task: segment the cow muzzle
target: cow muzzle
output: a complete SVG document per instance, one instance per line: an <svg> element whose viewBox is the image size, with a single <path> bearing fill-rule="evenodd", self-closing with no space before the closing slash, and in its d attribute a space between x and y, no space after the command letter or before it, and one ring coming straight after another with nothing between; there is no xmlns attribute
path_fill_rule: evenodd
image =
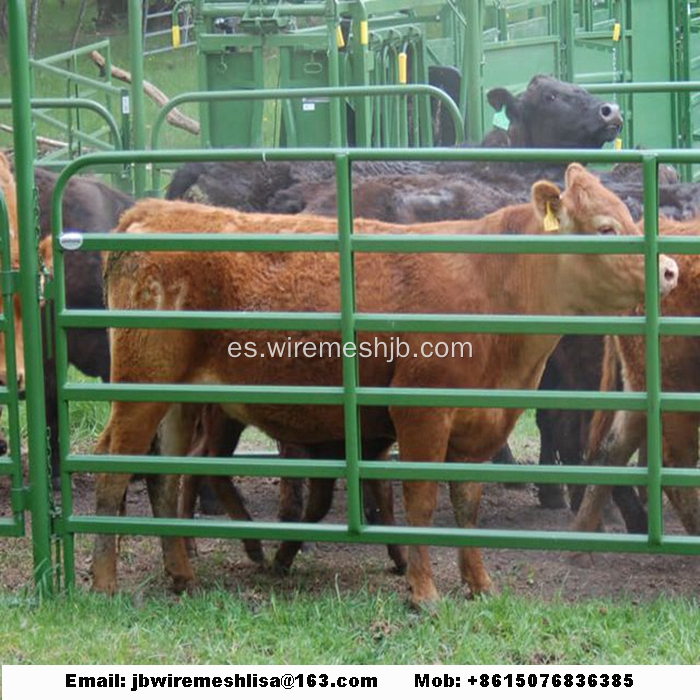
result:
<svg viewBox="0 0 700 700"><path fill-rule="evenodd" d="M676 261L664 255L659 255L659 284L661 297L672 291L678 285L679 270Z"/></svg>
<svg viewBox="0 0 700 700"><path fill-rule="evenodd" d="M609 125L614 126L619 130L621 130L623 123L622 113L618 104L616 103L604 103L600 108L599 113L604 122Z"/></svg>

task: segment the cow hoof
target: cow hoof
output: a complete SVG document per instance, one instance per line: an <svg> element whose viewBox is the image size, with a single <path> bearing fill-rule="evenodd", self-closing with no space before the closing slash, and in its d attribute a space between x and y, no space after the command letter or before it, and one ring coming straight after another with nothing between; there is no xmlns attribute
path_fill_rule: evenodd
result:
<svg viewBox="0 0 700 700"><path fill-rule="evenodd" d="M194 578L178 576L172 578L172 589L174 593L178 595L186 593L190 594L195 591L196 586Z"/></svg>
<svg viewBox="0 0 700 700"><path fill-rule="evenodd" d="M436 597L424 598L419 599L415 596L411 595L407 603L410 609L423 615L434 616L437 614L440 598L436 593Z"/></svg>
<svg viewBox="0 0 700 700"><path fill-rule="evenodd" d="M389 570L390 573L397 576L401 576L405 575L407 570L407 566L406 562L402 562L398 563L395 563Z"/></svg>
<svg viewBox="0 0 700 700"><path fill-rule="evenodd" d="M114 580L104 579L100 577L93 577L92 590L93 592L105 595L112 596L116 593L116 581Z"/></svg>
<svg viewBox="0 0 700 700"><path fill-rule="evenodd" d="M244 541L244 547L247 557L254 563L262 566L265 562L264 551L260 542L258 541Z"/></svg>
<svg viewBox="0 0 700 700"><path fill-rule="evenodd" d="M539 506L544 509L550 509L554 510L567 508L567 503L562 488L558 485L538 486L538 494Z"/></svg>
<svg viewBox="0 0 700 700"><path fill-rule="evenodd" d="M396 575L404 575L407 570L407 563L403 548L397 545L388 545L388 555L395 565L389 570Z"/></svg>
<svg viewBox="0 0 700 700"><path fill-rule="evenodd" d="M289 575L291 569L291 565L280 561L276 559L273 562L272 569L273 573L278 576L285 576Z"/></svg>
<svg viewBox="0 0 700 700"><path fill-rule="evenodd" d="M593 555L591 552L576 552L569 555L568 558L569 564L578 568L591 568L595 563Z"/></svg>

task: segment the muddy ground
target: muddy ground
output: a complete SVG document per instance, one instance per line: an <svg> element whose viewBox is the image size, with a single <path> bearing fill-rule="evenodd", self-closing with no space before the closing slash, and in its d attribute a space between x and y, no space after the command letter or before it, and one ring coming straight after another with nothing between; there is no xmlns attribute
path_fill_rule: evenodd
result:
<svg viewBox="0 0 700 700"><path fill-rule="evenodd" d="M700 590L700 557L606 554L584 555L574 562L568 552L486 550L485 562L498 588L544 599L575 600L625 597L646 601L658 595L697 595ZM405 579L390 573L390 564L383 547L320 543L298 556L291 574L281 578L247 560L238 541L200 540L194 565L202 591L222 587L253 598L269 596L270 592L352 590L363 589L405 593ZM516 490L495 484L486 486L479 523L483 528L567 531L573 519L568 511L539 509L533 486ZM119 569L120 588L138 595L159 595L168 589L162 570L157 539L128 537L122 541ZM31 545L28 537L22 540L0 539L0 591L20 591L31 579ZM278 479L238 479L255 519L275 520L278 504ZM444 593L458 594L460 587L454 549L432 547L431 554L439 589ZM74 476L75 512L85 514L94 512L93 478L89 475ZM76 563L79 585L88 588L91 538L79 535L76 540ZM128 491L128 513L150 515L144 480L133 482ZM454 525L446 486L441 486L436 525ZM345 483L337 482L330 522L343 522L345 512ZM621 518L611 509L607 516L606 531L623 532ZM666 533L683 532L670 508L666 508ZM8 482L0 482L0 515L7 515ZM395 495L398 523L404 523L399 484L395 485ZM268 561L274 556L275 542L264 542Z"/></svg>

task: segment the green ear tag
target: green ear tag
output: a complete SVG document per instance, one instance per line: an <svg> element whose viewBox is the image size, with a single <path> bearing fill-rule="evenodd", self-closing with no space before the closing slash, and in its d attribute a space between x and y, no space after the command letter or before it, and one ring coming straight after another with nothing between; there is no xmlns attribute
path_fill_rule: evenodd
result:
<svg viewBox="0 0 700 700"><path fill-rule="evenodd" d="M493 126L507 131L509 128L510 122L506 114L505 107L499 111L495 113L492 122Z"/></svg>
<svg viewBox="0 0 700 700"><path fill-rule="evenodd" d="M551 207L551 203L547 201L546 206L546 214L544 218L544 228L545 232L554 232L559 231L559 222L557 218L554 214Z"/></svg>

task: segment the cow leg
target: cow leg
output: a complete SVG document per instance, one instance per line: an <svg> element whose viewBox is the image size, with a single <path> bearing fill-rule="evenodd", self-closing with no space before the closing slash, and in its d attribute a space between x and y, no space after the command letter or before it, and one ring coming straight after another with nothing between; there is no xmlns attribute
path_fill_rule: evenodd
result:
<svg viewBox="0 0 700 700"><path fill-rule="evenodd" d="M609 432L605 437L599 453L592 458L591 463L602 465L612 464L617 465L626 465L644 437L645 431L645 418L643 414L624 411L618 411L615 415ZM602 517L602 509L612 493L613 487L608 485L594 485L587 488L575 520L574 529L578 531L595 531L601 525Z"/></svg>
<svg viewBox="0 0 700 700"><path fill-rule="evenodd" d="M300 478L282 478L280 481L280 501L278 513L279 520L283 522L299 522L303 514L303 497L304 479Z"/></svg>
<svg viewBox="0 0 700 700"><path fill-rule="evenodd" d="M401 461L417 461L444 462L455 411L450 409L428 409L391 407L390 414L393 422L396 427ZM413 606L420 607L431 604L439 600L439 594L435 585L428 547L424 545L413 545L408 548L407 578L411 590L410 601ZM431 526L437 502L438 483L426 481L406 481L403 485L404 508L408 525L420 527Z"/></svg>
<svg viewBox="0 0 700 700"><path fill-rule="evenodd" d="M559 461L554 449L554 438L552 432L552 412L540 409L536 413L536 422L540 432L540 446L539 465L556 465ZM548 484L540 483L535 484L540 507L546 509L559 509L567 507L563 487L559 484Z"/></svg>
<svg viewBox="0 0 700 700"><path fill-rule="evenodd" d="M380 525L391 526L396 524L394 512L393 493L393 486L390 480L376 480L363 480L363 489L365 514L370 524L380 523ZM393 573L403 575L406 571L407 564L403 546L390 543L387 547L387 552L390 558L394 563Z"/></svg>
<svg viewBox="0 0 700 700"><path fill-rule="evenodd" d="M200 407L189 404L177 404L172 406L161 422L159 432L160 451L162 456L179 456L187 454L191 444L195 423ZM161 537L161 543L165 569L173 581L173 587L176 592L181 592L192 586L194 576L187 553L185 539L181 537ZM154 516L158 518L175 518L178 513L178 497L180 485L180 475L154 475L147 478L148 491Z"/></svg>
<svg viewBox="0 0 700 700"><path fill-rule="evenodd" d="M301 522L310 523L318 522L326 516L332 504L335 479L309 479L309 495L303 517ZM274 570L280 574L286 574L290 569L296 555L302 546L303 541L284 541L280 545L273 563Z"/></svg>
<svg viewBox="0 0 700 700"><path fill-rule="evenodd" d="M178 504L178 517L185 519L194 519L195 507L198 494L203 477L200 475L189 474L183 476L181 480L181 486ZM185 541L189 557L197 556L197 551L196 540L192 537L186 537Z"/></svg>
<svg viewBox="0 0 700 700"><path fill-rule="evenodd" d="M243 520L250 521L252 519L245 505L244 499L232 481L227 478L215 477L209 477L209 484L212 490L223 506L229 517L234 520ZM258 564L263 564L265 559L261 541L254 539L242 539L245 552L250 560Z"/></svg>
<svg viewBox="0 0 700 700"><path fill-rule="evenodd" d="M466 482L450 482L449 487L451 501L458 526L464 528L476 528L483 484ZM458 551L458 560L462 581L468 585L470 594L474 596L489 593L492 587L492 583L489 575L484 566L480 548L462 547Z"/></svg>
<svg viewBox="0 0 700 700"><path fill-rule="evenodd" d="M670 467L695 467L698 459L698 419L694 414L670 413L664 415L663 422L664 452L664 464ZM666 487L665 492L681 521L687 533L693 535L700 534L700 500L697 488L678 488Z"/></svg>
<svg viewBox="0 0 700 700"><path fill-rule="evenodd" d="M160 421L168 410L168 405L160 403L135 403L113 402L110 419L98 442L95 453L126 454L147 454ZM116 589L116 537L110 534L96 535L92 564L93 590L112 594ZM96 485L96 515L101 516L116 516L120 510L131 475L127 474L110 474L104 473L97 476Z"/></svg>

